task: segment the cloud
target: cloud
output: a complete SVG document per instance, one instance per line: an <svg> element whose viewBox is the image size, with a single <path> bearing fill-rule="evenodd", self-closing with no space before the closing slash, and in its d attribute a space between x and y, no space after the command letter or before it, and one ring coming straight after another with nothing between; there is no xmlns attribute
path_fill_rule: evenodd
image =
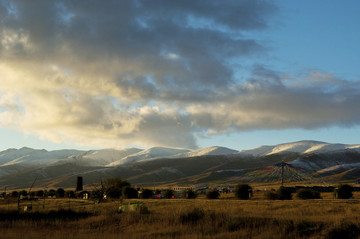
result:
<svg viewBox="0 0 360 239"><path fill-rule="evenodd" d="M248 32L266 29L273 16L277 13L277 7L268 1L253 0L235 1L169 1L165 0L145 1L44 1L12 1L0 0L0 126L13 128L56 142L73 142L80 145L110 147L131 145L146 146L162 145L176 147L197 148L196 135L200 133L219 134L228 132L258 129L311 128L335 125L349 126L359 123L359 109L355 102L359 102L359 82L350 83L323 72L312 71L300 77L277 72L256 63L248 76L240 80L235 76L247 73L238 62L254 59L266 51L267 47L262 44L260 39L245 37Z"/></svg>

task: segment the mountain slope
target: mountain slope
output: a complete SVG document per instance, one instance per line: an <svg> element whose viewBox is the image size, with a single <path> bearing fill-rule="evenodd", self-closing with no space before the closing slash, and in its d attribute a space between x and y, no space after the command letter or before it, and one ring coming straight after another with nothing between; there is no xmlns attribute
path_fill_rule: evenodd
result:
<svg viewBox="0 0 360 239"><path fill-rule="evenodd" d="M209 147L193 151L179 154L177 154L171 157L177 158L194 157L198 156L213 155L227 155L237 153L238 151L224 147L214 146L213 147Z"/></svg>
<svg viewBox="0 0 360 239"><path fill-rule="evenodd" d="M354 182L360 169L360 145L331 144L314 141L301 141L297 142L272 146L264 146L249 150L238 151L222 147L213 147L192 151L185 149L176 149L157 147L144 150L134 148L121 150L109 149L85 151L69 150L48 151L44 150L36 150L28 148L17 149L11 149L0 152L0 187L5 186L12 188L25 188L36 178L36 187L75 187L76 176L83 176L85 185L97 184L103 179L113 177L120 177L139 186L151 186L175 184L224 183L253 182L270 182L270 179L257 176L259 172L270 172L270 175L275 176L270 170L283 161L292 167L314 175L332 184L335 180L350 180Z"/></svg>
<svg viewBox="0 0 360 239"><path fill-rule="evenodd" d="M301 141L290 143L282 144L274 146L263 146L256 148L239 152L241 154L246 154L256 156L262 156L281 153L286 152L294 152L302 154L315 153L322 153L334 151L344 150L351 149L360 151L360 145L331 144L323 142L304 140L306 141Z"/></svg>
<svg viewBox="0 0 360 239"><path fill-rule="evenodd" d="M56 151L37 150L25 147L20 149L11 149L0 152L0 166L4 166L15 165L19 164L29 166L36 166L50 164L58 161L58 160L66 158L75 155L79 155L85 151L73 150L54 150Z"/></svg>
<svg viewBox="0 0 360 239"><path fill-rule="evenodd" d="M149 149L141 151L118 160L107 165L109 167L120 166L118 165L124 164L133 163L141 161L154 159L159 158L170 157L179 154L187 152L189 152L189 150L185 149L177 149L161 147L154 147Z"/></svg>

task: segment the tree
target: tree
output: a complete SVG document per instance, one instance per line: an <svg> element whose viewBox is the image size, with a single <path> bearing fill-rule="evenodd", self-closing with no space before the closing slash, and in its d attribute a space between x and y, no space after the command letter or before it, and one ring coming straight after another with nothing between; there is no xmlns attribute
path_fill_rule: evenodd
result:
<svg viewBox="0 0 360 239"><path fill-rule="evenodd" d="M68 190L70 191L66 191L65 194L68 198L75 198L75 192L72 190Z"/></svg>
<svg viewBox="0 0 360 239"><path fill-rule="evenodd" d="M56 196L59 198L64 198L65 194L65 190L62 188L58 188L56 191Z"/></svg>
<svg viewBox="0 0 360 239"><path fill-rule="evenodd" d="M122 193L125 198L129 199L134 198L138 198L138 193L136 189L131 187L127 187L129 186L125 187L124 186Z"/></svg>
<svg viewBox="0 0 360 239"><path fill-rule="evenodd" d="M265 194L265 198L269 200L277 200L278 198L278 196L275 190L270 190L272 191L266 191Z"/></svg>
<svg viewBox="0 0 360 239"><path fill-rule="evenodd" d="M168 199L170 199L174 197L174 193L173 190L169 189L168 188L165 192L164 197Z"/></svg>
<svg viewBox="0 0 360 239"><path fill-rule="evenodd" d="M21 190L23 191L20 191L19 195L20 193L20 195L25 197L26 195L27 197L28 193L26 190Z"/></svg>
<svg viewBox="0 0 360 239"><path fill-rule="evenodd" d="M351 185L345 184L341 184L337 186L334 192L336 198L341 199L348 199L352 197L353 195L353 187Z"/></svg>
<svg viewBox="0 0 360 239"><path fill-rule="evenodd" d="M220 195L219 191L217 189L213 189L213 190L207 192L206 195L207 199L218 199Z"/></svg>
<svg viewBox="0 0 360 239"><path fill-rule="evenodd" d="M11 193L11 197L15 198L19 196L19 195L18 191L14 191Z"/></svg>
<svg viewBox="0 0 360 239"><path fill-rule="evenodd" d="M107 197L112 198L120 198L122 195L122 190L124 187L131 186L129 185L131 184L124 180L122 180L118 177L114 178L112 178L106 179L104 183L105 185L106 193Z"/></svg>
<svg viewBox="0 0 360 239"><path fill-rule="evenodd" d="M316 191L309 189L307 189L303 188L305 189L300 189L296 194L297 198L306 200L307 199L320 199L320 193Z"/></svg>
<svg viewBox="0 0 360 239"><path fill-rule="evenodd" d="M143 189L140 195L140 198L144 199L148 199L152 198L154 193L153 192L152 190L148 189Z"/></svg>
<svg viewBox="0 0 360 239"><path fill-rule="evenodd" d="M54 189L50 189L46 194L48 196L52 197L56 196L56 191Z"/></svg>
<svg viewBox="0 0 360 239"><path fill-rule="evenodd" d="M189 190L185 190L182 195L184 198L189 199L194 199L198 196L197 195L192 189L187 189Z"/></svg>
<svg viewBox="0 0 360 239"><path fill-rule="evenodd" d="M41 197L45 196L44 195L44 191L43 190L39 190L36 192L36 196Z"/></svg>
<svg viewBox="0 0 360 239"><path fill-rule="evenodd" d="M277 195L279 200L291 200L292 198L292 194L291 190L285 187L281 186L277 191Z"/></svg>
<svg viewBox="0 0 360 239"><path fill-rule="evenodd" d="M252 191L252 187L247 184L238 184L235 189L235 196L239 199L241 199L246 200L251 198Z"/></svg>

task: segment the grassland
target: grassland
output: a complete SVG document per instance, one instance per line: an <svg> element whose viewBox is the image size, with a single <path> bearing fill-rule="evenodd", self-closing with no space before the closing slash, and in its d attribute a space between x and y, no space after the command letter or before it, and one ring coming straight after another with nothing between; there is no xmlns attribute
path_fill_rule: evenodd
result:
<svg viewBox="0 0 360 239"><path fill-rule="evenodd" d="M269 238L357 238L360 234L360 200L335 200L330 193L322 194L323 199L311 200L270 201L263 198L263 192L256 192L253 199L248 201L236 200L231 193L218 200L207 200L203 198L189 200L179 199L124 200L123 203L136 202L142 202L142 209L138 211L128 211L118 212L120 201L113 201L97 204L90 200L46 199L33 202L25 201L18 204L17 200L9 201L0 199L0 226L1 238L65 238L70 239L131 238ZM23 207L32 205L32 212L23 212ZM355 198L360 198L360 195L355 194ZM21 213L17 211L20 204Z"/></svg>

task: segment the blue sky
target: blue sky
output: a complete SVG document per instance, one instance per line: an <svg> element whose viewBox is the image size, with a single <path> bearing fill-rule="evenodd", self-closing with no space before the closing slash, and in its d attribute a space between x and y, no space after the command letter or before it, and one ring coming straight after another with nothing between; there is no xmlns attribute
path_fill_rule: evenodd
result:
<svg viewBox="0 0 360 239"><path fill-rule="evenodd" d="M0 88L0 149L27 147L51 149L71 148L86 149L116 147L147 147L158 146L192 148L218 145L240 150L301 140L315 140L333 143L359 144L360 126L360 69L357 64L360 60L360 30L360 2L354 1L222 1L220 6L218 1L121 1L117 3L93 1L87 4L76 1L40 1L36 2L0 0L0 74L2 78Z"/></svg>

